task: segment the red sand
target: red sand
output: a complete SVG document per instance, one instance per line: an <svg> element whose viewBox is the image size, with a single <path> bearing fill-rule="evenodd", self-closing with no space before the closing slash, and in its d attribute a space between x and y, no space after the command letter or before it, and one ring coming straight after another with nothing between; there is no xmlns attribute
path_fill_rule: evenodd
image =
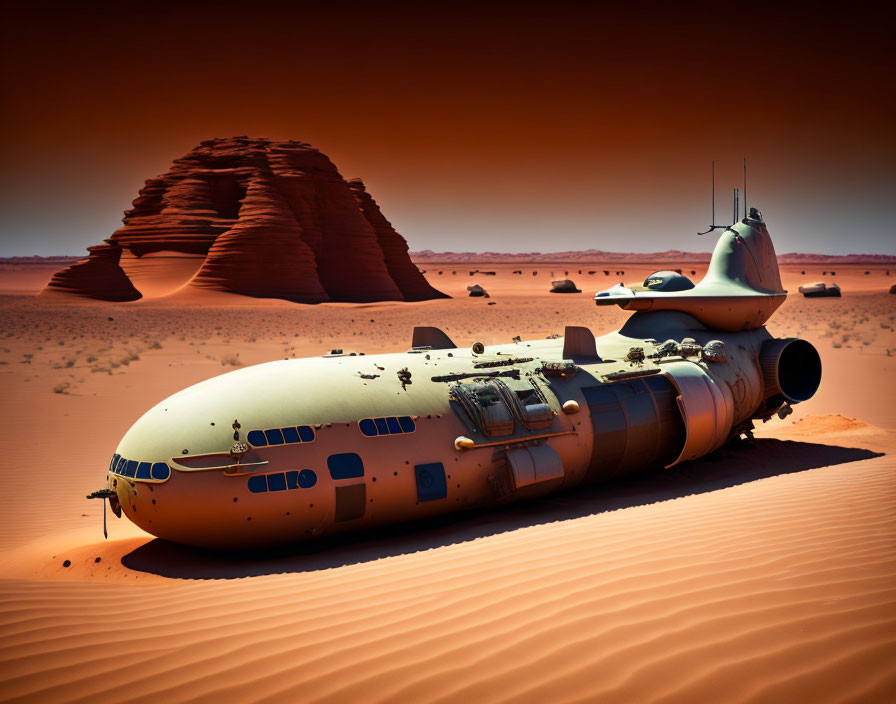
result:
<svg viewBox="0 0 896 704"><path fill-rule="evenodd" d="M565 325L588 325L597 334L616 328L628 314L593 306L592 292L617 282L606 261L531 266L488 261L423 266L432 285L458 298L414 303L300 305L216 294L123 304L47 302L32 295L42 286L36 269L0 272L0 291L31 290L31 295L0 293L0 367L5 448L0 471L0 699L33 701L234 700L332 701L889 702L896 700L896 462L896 408L896 304L884 266L838 267L843 299L806 299L792 295L768 324L775 335L800 335L817 346L825 369L821 390L789 418L760 426L755 440L660 474L483 513L330 542L312 549L242 558L207 555L163 544L110 514L110 540L102 540L100 505L82 497L102 485L107 460L129 425L155 402L189 384L244 364L322 353L334 347L371 353L407 349L413 324L440 325L459 345L561 334ZM785 266L781 275L791 292L804 280L826 280L823 264ZM637 280L669 263L621 262L625 281ZM569 277L583 294L549 295L550 279ZM475 281L492 293L489 300L466 298L465 287ZM496 276L468 275L476 268L497 271Z"/></svg>

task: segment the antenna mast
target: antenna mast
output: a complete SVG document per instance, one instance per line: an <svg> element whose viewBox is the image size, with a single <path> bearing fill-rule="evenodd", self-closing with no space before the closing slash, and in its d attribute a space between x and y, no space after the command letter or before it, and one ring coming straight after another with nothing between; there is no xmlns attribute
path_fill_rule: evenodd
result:
<svg viewBox="0 0 896 704"><path fill-rule="evenodd" d="M712 194L712 218L710 228L704 232L698 232L697 235L704 235L716 229L726 229L726 226L722 225L716 225L715 220L714 179L714 160L712 160L711 172Z"/></svg>
<svg viewBox="0 0 896 704"><path fill-rule="evenodd" d="M744 216L748 218L747 192L747 161L745 156L744 158L744 168L743 191Z"/></svg>
<svg viewBox="0 0 896 704"><path fill-rule="evenodd" d="M739 192L737 188L734 188L733 193L733 209L734 219L732 224L736 224L738 220L739 210Z"/></svg>

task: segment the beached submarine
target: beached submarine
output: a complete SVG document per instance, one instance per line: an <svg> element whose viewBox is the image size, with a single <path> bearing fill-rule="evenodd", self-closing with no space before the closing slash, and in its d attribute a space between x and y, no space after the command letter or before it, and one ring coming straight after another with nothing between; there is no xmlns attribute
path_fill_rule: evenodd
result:
<svg viewBox="0 0 896 704"><path fill-rule="evenodd" d="M243 548L295 542L332 534L524 499L652 469L667 468L714 451L733 437L750 433L754 420L787 415L790 405L811 398L821 381L820 355L807 340L772 337L763 325L785 298L772 242L759 211L754 210L721 233L704 280L696 284L677 272L659 272L637 286L619 285L595 295L597 305L618 305L634 313L621 329L597 338L585 327L566 327L565 337L460 349L437 327L417 327L408 352L372 356L331 353L323 357L269 362L227 373L187 388L151 408L123 437L109 463L105 488L94 493L147 532L170 541L211 548Z"/></svg>

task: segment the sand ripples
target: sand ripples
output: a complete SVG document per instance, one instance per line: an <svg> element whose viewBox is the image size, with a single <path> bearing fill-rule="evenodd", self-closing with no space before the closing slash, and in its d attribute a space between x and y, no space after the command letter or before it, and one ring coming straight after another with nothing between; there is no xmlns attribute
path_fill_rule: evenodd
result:
<svg viewBox="0 0 896 704"><path fill-rule="evenodd" d="M150 579L142 583L118 572L105 581L5 582L1 584L3 698L39 701L90 700L220 700L469 702L474 701L883 701L893 689L896 670L896 560L893 461L884 457L806 472L772 477L710 493L524 527L462 542L327 569L208 581Z"/></svg>

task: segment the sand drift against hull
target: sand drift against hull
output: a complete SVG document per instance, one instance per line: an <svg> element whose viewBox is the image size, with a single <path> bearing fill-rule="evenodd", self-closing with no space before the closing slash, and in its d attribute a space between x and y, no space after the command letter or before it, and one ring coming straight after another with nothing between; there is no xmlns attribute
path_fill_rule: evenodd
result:
<svg viewBox="0 0 896 704"><path fill-rule="evenodd" d="M409 257L406 240L394 230L360 180L345 181L328 157L304 142L240 138L206 140L174 162L167 174L148 180L123 218L124 226L99 245L89 247L90 257L56 273L43 293L71 293L107 301L128 301L170 294L177 290L204 289L307 303L331 301L415 301L446 297L429 285Z"/></svg>

